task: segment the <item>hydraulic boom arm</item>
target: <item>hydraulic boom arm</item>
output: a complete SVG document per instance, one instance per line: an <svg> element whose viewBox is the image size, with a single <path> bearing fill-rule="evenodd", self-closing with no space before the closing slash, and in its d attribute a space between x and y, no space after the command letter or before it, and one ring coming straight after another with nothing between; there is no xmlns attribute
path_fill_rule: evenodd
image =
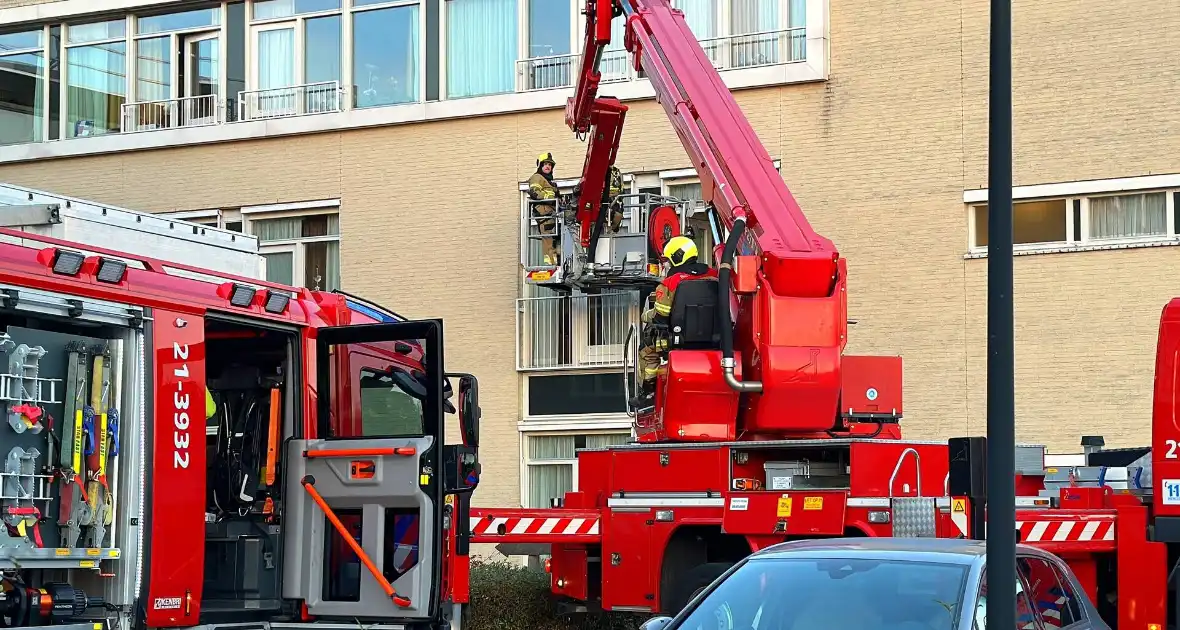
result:
<svg viewBox="0 0 1180 630"><path fill-rule="evenodd" d="M626 109L617 99L598 96L600 60L611 39L611 20L618 14L626 17L625 43L636 68L644 71L699 176L703 200L713 207L730 234L720 266L722 305L737 295L736 349L730 325L722 325L722 369L731 389L751 394L743 404L744 426L738 432L777 435L805 433L832 426L840 400L840 360L847 332L844 264L831 241L815 232L783 181L772 160L680 12L664 0L586 0L586 35L576 92L566 105L566 122L577 135L590 137L577 206L584 247L590 243L590 230L598 218L607 169L614 162ZM745 383L734 377L735 350L741 353ZM739 256L735 272L734 254Z"/></svg>

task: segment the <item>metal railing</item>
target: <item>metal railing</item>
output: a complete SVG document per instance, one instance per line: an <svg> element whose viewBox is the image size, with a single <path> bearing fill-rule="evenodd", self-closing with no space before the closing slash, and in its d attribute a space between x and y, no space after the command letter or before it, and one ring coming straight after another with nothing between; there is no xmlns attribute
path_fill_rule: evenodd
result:
<svg viewBox="0 0 1180 630"><path fill-rule="evenodd" d="M223 104L214 94L169 99L126 103L121 106L122 132L131 132L213 125L223 122Z"/></svg>
<svg viewBox="0 0 1180 630"><path fill-rule="evenodd" d="M244 121L337 112L342 110L344 92L339 81L329 81L260 90L243 91L238 93L238 121Z"/></svg>
<svg viewBox="0 0 1180 630"><path fill-rule="evenodd" d="M718 70L752 68L806 61L806 27L795 28L705 39L700 41L700 45Z"/></svg>
<svg viewBox="0 0 1180 630"><path fill-rule="evenodd" d="M517 300L517 321L518 337L517 370L571 369L578 368L624 366L625 344L629 327L639 319L639 294L633 290L590 295L580 294L521 298Z"/></svg>
<svg viewBox="0 0 1180 630"><path fill-rule="evenodd" d="M799 62L806 60L806 27L785 29L712 38L700 40L700 45L718 70L750 68ZM577 79L580 54L567 54L532 58L516 61L517 91L531 91L571 87ZM599 69L602 75L602 83L616 83L640 79L644 76L632 67L629 53L621 48L604 51Z"/></svg>

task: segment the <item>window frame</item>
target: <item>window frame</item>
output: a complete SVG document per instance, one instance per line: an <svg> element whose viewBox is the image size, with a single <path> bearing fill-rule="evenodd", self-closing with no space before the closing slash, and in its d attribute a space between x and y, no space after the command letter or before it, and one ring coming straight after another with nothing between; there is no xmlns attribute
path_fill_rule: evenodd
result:
<svg viewBox="0 0 1180 630"><path fill-rule="evenodd" d="M128 12L119 18L89 19L62 22L59 57L59 84L61 92L59 100L59 109L60 139L69 140L85 137L97 137L71 135L69 117L69 50L122 42L124 46L124 62L123 73L124 83L123 106L130 101L129 96L136 81L133 39L134 28L137 23L135 13ZM104 38L75 43L69 43L70 29L96 23L114 22L120 19L124 20L124 33L122 37L114 38ZM122 105L119 111L119 130L98 135L116 135L124 132L122 128ZM48 48L51 42L46 42Z"/></svg>
<svg viewBox="0 0 1180 630"><path fill-rule="evenodd" d="M296 218L325 215L335 215L339 219L341 215L339 200L325 200L318 202L297 202L286 204L275 204L263 206L244 207L239 210L242 233L255 236L251 223L273 219ZM338 242L337 267L341 264L340 246L343 230L341 225L338 234L266 241L259 241L259 254L264 255L289 252L293 253L292 264L292 286L307 288L304 283L306 276L306 245L310 243L327 242ZM224 223L236 222L223 217Z"/></svg>
<svg viewBox="0 0 1180 630"><path fill-rule="evenodd" d="M129 14L127 33L129 42L127 55L131 61L129 70L127 103L151 102L140 99L138 70L139 46L141 41L167 37L169 41L169 51L174 56L169 59L170 67L169 77L171 94L166 100L177 100L186 90L179 83L178 77L180 69L176 56L182 44L188 42L191 35L201 39L217 37L218 43L218 69L219 107L230 95L226 94L227 17L225 7L227 3L221 2L214 5L175 10L146 12L142 14ZM139 23L141 19L189 12L195 8L217 9L217 23L212 25L199 26L145 33L139 33ZM186 49L181 54L187 54Z"/></svg>
<svg viewBox="0 0 1180 630"><path fill-rule="evenodd" d="M38 78L40 83L38 87L43 104L41 118L35 138L31 144L39 144L49 141L52 115L50 111L52 78L51 59L52 40L51 31L52 24L45 24L39 27L11 31L10 33L39 32L41 40L39 47L7 50L0 53L0 59L31 54L39 54L41 58L43 76ZM59 72L59 89L64 88L64 63ZM59 132L64 131L65 125L63 120L59 118ZM65 35L63 27L62 41L58 45L64 44ZM10 143L0 142L0 146L6 146ZM58 49L60 63L62 50ZM63 103L59 103L60 111ZM64 95L60 100L64 102Z"/></svg>
<svg viewBox="0 0 1180 630"><path fill-rule="evenodd" d="M1013 213L1018 212L1020 204L1057 201L1064 201L1065 241L1050 241L1013 244L1013 255L1020 255L1122 248L1127 247L1180 244L1180 233L1176 222L1177 196L1180 192L1180 187L1151 187L1138 189L1115 190L1068 195L1021 196L1013 200ZM1090 203L1093 199L1113 197L1127 197L1152 194L1164 194L1165 233L1155 235L1103 238L1096 238L1090 235ZM989 203L986 196L983 200L966 202L967 236L965 259L987 257L988 245L979 245L976 224L978 211Z"/></svg>
<svg viewBox="0 0 1180 630"><path fill-rule="evenodd" d="M598 428L631 427L631 419L626 411L616 412L540 415L532 415L530 407L530 397L531 379L535 377L558 376L591 376L605 374L618 374L625 379L626 375L622 367L611 369L571 369L531 370L522 375L521 391L522 395L521 414L522 420L520 424L522 431L557 431L584 428L588 426Z"/></svg>
<svg viewBox="0 0 1180 630"><path fill-rule="evenodd" d="M525 506L529 501L532 477L532 468L542 466L567 465L571 467L571 488L568 492L576 492L579 488L578 484L579 462L576 456L572 459L534 459L529 456L529 440L539 437L585 437L593 435L625 435L629 437L633 434L610 427L588 427L583 429L565 430L520 430L520 505Z"/></svg>
<svg viewBox="0 0 1180 630"><path fill-rule="evenodd" d="M345 13L344 26L342 37L343 56L341 85L344 89L342 110L367 110L394 107L419 105L426 102L427 84L427 11L424 0L390 0L362 6L353 6L353 0L342 0ZM355 40L353 34L353 22L356 14L371 11L408 6L417 6L417 33L418 45L416 69L417 89L417 99L412 101L366 107L355 107L355 86L353 79ZM440 26L443 21L444 8L440 7ZM446 49L440 48L440 66Z"/></svg>

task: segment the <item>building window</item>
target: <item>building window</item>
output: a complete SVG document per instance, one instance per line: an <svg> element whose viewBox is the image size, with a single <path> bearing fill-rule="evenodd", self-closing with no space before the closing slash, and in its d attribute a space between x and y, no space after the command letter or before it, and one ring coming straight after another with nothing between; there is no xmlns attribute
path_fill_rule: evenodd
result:
<svg viewBox="0 0 1180 630"><path fill-rule="evenodd" d="M554 374L532 375L527 378L526 417L550 419L561 417L596 415L615 415L627 413L623 369L615 371L602 373Z"/></svg>
<svg viewBox="0 0 1180 630"><path fill-rule="evenodd" d="M526 297L519 299L518 310L519 341L518 370L569 369L623 365L625 354L624 343L630 326L639 321L639 294L636 290L614 289L595 294L564 294L543 286L526 285Z"/></svg>
<svg viewBox="0 0 1180 630"><path fill-rule="evenodd" d="M1016 250L1028 252L1052 248L1145 242L1174 239L1178 237L1175 220L1177 191L1150 191L1108 195L1098 194L1085 196L1017 201L1013 205L1013 241ZM987 203L969 206L969 229L971 250L976 253L984 253L989 243Z"/></svg>
<svg viewBox="0 0 1180 630"><path fill-rule="evenodd" d="M387 1L378 7L366 6L377 3L370 1L356 1L353 5L365 5L352 13L353 55L353 88L356 94L354 105L359 108L418 102L420 98L420 64L419 21L420 9L418 3L408 4L403 2L391 7Z"/></svg>
<svg viewBox="0 0 1180 630"><path fill-rule="evenodd" d="M523 0L527 3L525 19L524 43L525 58L517 66L523 82L522 89L531 90L565 87L573 84L576 60L573 54L573 2L566 2L547 0Z"/></svg>
<svg viewBox="0 0 1180 630"><path fill-rule="evenodd" d="M446 44L446 98L457 98L513 92L514 88L514 68L518 54L518 13L517 0L448 0L445 4Z"/></svg>
<svg viewBox="0 0 1180 630"><path fill-rule="evenodd" d="M127 62L126 19L120 19L105 22L71 25L67 28L66 57L66 79L67 93L66 138L102 135L121 131L122 105L127 101Z"/></svg>
<svg viewBox="0 0 1180 630"><path fill-rule="evenodd" d="M720 68L742 68L804 60L806 51L806 0L673 0L673 6L682 10L690 28L700 41L708 57Z"/></svg>
<svg viewBox="0 0 1180 630"><path fill-rule="evenodd" d="M338 111L341 107L343 43L341 0L268 0L253 3L253 40L254 50L250 91L243 95L242 114L243 118L261 118Z"/></svg>
<svg viewBox="0 0 1180 630"><path fill-rule="evenodd" d="M525 479L526 494L521 501L529 508L543 508L550 507L554 498L564 498L565 493L577 490L577 469L576 450L586 448L603 448L627 443L630 437L628 432L568 435L525 434Z"/></svg>
<svg viewBox="0 0 1180 630"><path fill-rule="evenodd" d="M159 216L176 219L207 226L242 233L243 231L243 221L240 211L233 209L208 209L206 210L194 210L160 213Z"/></svg>
<svg viewBox="0 0 1180 630"><path fill-rule="evenodd" d="M137 18L135 47L133 106L124 109L123 131L157 129L215 123L221 120L222 106L220 29L221 13L220 8L209 8Z"/></svg>
<svg viewBox="0 0 1180 630"><path fill-rule="evenodd" d="M267 263L267 280L274 282L317 290L330 291L340 288L339 261L339 216L335 211L297 215L273 216L246 214L248 231L259 238L261 252Z"/></svg>
<svg viewBox="0 0 1180 630"><path fill-rule="evenodd" d="M46 70L44 43L45 29L27 31L0 35L0 112L3 122L0 126L0 144L38 142L44 139L46 104L45 74Z"/></svg>

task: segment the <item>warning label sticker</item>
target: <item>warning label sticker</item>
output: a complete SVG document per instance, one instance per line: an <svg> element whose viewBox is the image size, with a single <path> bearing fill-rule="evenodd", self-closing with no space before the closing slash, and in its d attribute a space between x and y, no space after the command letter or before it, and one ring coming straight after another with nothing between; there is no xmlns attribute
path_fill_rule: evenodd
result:
<svg viewBox="0 0 1180 630"><path fill-rule="evenodd" d="M806 497L804 500L804 504L803 508L805 511L822 510L823 508L823 497Z"/></svg>
<svg viewBox="0 0 1180 630"><path fill-rule="evenodd" d="M782 518L791 516L792 504L792 500L790 496L783 496L778 499L776 516Z"/></svg>
<svg viewBox="0 0 1180 630"><path fill-rule="evenodd" d="M959 513L965 512L965 500L960 498L956 498L952 500L952 512Z"/></svg>

